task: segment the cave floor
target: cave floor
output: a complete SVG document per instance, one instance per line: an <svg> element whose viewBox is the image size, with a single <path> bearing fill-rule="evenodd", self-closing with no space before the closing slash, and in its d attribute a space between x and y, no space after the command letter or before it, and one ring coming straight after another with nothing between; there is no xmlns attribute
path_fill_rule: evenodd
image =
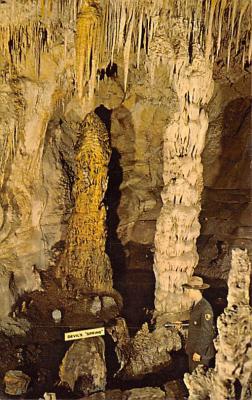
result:
<svg viewBox="0 0 252 400"><path fill-rule="evenodd" d="M59 385L58 370L64 355L72 343L64 341L64 333L73 330L105 326L117 316L119 310L113 310L95 315L88 312L90 298L74 291L63 291L55 278L48 273L42 276L44 291L26 294L20 298L16 306L15 311L17 317L26 319L31 323L31 328L26 336L10 336L0 333L0 375L1 381L7 370L14 369L20 369L32 378L27 394L21 398L37 399L47 392L56 392L57 398L68 399L81 398L77 393L76 395ZM124 306L120 313L126 318L131 336L141 327L143 322L149 322L151 317L149 310L153 308L154 278L152 271L134 270L127 272L116 282L116 286L124 298ZM118 388L124 390L136 387L155 386L163 387L166 382L170 382L178 393L179 398L185 398L185 388L183 382L183 375L187 370L187 360L183 350L173 354L173 367L155 374L149 375L140 380L122 381L113 377L118 367L117 361L114 349L114 344L110 336L106 333L105 338L107 371L108 369L107 384L108 389ZM63 317L61 323L55 324L50 313L57 308L61 310ZM218 297L220 289L216 295L211 291L212 300ZM3 386L0 386L0 393L4 393ZM10 398L3 394L1 398Z"/></svg>

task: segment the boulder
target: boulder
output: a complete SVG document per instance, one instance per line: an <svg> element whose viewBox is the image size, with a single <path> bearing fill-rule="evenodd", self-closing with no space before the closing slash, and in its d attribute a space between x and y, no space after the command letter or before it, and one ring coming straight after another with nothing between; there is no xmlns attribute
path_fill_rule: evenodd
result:
<svg viewBox="0 0 252 400"><path fill-rule="evenodd" d="M101 301L99 297L100 296L95 296L94 298L91 306L90 309L91 314L96 315L100 313L101 312L102 304L101 306Z"/></svg>
<svg viewBox="0 0 252 400"><path fill-rule="evenodd" d="M102 303L104 311L109 311L107 310L118 308L116 302L113 297L108 296L104 296L102 299Z"/></svg>
<svg viewBox="0 0 252 400"><path fill-rule="evenodd" d="M171 351L176 351L180 350L182 345L180 335L176 329L167 329L162 326L156 328L153 332L149 331L148 325L146 322L133 338L130 338L125 320L122 318L117 318L115 324L109 328L107 328L107 331L111 336L116 345L115 349L120 367L117 373L124 379L139 378L147 374L153 373L163 369L170 365L172 361L170 354Z"/></svg>
<svg viewBox="0 0 252 400"><path fill-rule="evenodd" d="M105 391L106 379L105 347L103 338L97 337L93 338L82 339L73 343L63 358L59 374L62 383L68 385L72 391L77 390L86 396L96 392Z"/></svg>
<svg viewBox="0 0 252 400"><path fill-rule="evenodd" d="M124 376L128 379L128 377L140 377L150 373L156 372L169 366L172 362L170 354L171 351L178 351L181 347L181 339L177 330L170 330L163 327L159 327L152 332L150 332L146 322L130 342L130 355L127 364L122 372Z"/></svg>
<svg viewBox="0 0 252 400"><path fill-rule="evenodd" d="M28 386L31 380L29 376L18 370L9 370L5 375L4 379L5 387L5 393L11 395L18 395L25 394L27 391Z"/></svg>

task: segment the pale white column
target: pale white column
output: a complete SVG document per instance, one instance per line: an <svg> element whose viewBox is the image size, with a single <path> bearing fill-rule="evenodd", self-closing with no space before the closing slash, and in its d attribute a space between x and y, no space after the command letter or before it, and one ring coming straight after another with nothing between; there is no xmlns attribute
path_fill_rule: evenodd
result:
<svg viewBox="0 0 252 400"><path fill-rule="evenodd" d="M155 300L155 308L157 314L181 312L187 310L190 305L182 290L182 284L186 283L193 272L198 262L198 255L196 245L196 241L200 233L199 215L201 208L201 195L203 187L203 168L201 160L201 155L204 148L206 134L208 126L208 118L204 107L211 98L213 88L212 67L199 50L194 56L193 62L189 64L188 55L184 53L181 57L176 59L174 63L176 71L173 75L173 84L178 98L179 108L164 135L163 162L163 174L164 186L161 194L163 205L156 227L155 244L154 271L156 279Z"/></svg>

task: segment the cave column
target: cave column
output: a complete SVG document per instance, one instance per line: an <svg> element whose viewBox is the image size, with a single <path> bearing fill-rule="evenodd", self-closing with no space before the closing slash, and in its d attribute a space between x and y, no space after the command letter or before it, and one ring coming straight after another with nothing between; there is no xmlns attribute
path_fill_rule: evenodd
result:
<svg viewBox="0 0 252 400"><path fill-rule="evenodd" d="M188 53L175 55L175 62L173 72L173 82L179 105L178 109L164 134L163 163L163 174L164 186L161 194L163 205L157 223L155 241L154 273L156 278L155 299L155 308L157 315L169 313L178 313L188 310L190 306L190 302L183 293L182 286L192 274L198 262L198 257L196 241L200 233L199 215L201 208L201 195L203 187L203 168L201 160L201 155L204 148L206 134L208 126L208 118L204 107L210 99L213 90L212 67L198 45L193 48L194 53L193 60L189 60Z"/></svg>

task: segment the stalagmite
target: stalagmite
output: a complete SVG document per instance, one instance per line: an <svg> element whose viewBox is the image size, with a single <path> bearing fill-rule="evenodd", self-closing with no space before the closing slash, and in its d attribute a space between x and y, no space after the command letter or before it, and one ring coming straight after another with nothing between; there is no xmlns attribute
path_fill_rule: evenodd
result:
<svg viewBox="0 0 252 400"><path fill-rule="evenodd" d="M252 340L252 309L250 305L250 298L249 294L250 284L251 264L246 250L236 249L232 251L232 257L231 268L228 280L228 304L222 315L218 318L217 325L219 334L215 345L217 350L216 361L213 382L215 390L211 391L210 400L222 400L235 397L237 387L241 387L240 400L246 399L246 392L251 378L252 364L252 350L251 346Z"/></svg>
<svg viewBox="0 0 252 400"><path fill-rule="evenodd" d="M106 214L105 207L103 201L107 186L107 179L108 165L111 153L107 131L104 125L96 114L90 113L85 119L82 125L82 130L80 138L77 144L75 159L75 181L73 189L73 195L75 199L75 207L69 225L65 251L62 257L59 268L59 275L63 277L69 277L80 281L82 287L88 291L104 291L109 292L112 288L112 273L109 258L105 252L106 232L105 224Z"/></svg>
<svg viewBox="0 0 252 400"><path fill-rule="evenodd" d="M163 157L164 167L163 175L164 187L161 194L163 205L156 227L154 269L156 279L155 302L156 314L174 313L186 311L190 305L182 291L182 286L193 273L198 261L198 257L196 245L196 240L200 232L200 226L198 219L200 208L200 202L203 185L201 154L203 150L208 123L207 115L203 107L210 100L213 88L212 67L200 48L194 43L193 58L191 64L186 51L186 42L180 33L180 49L175 56L175 66L173 76L174 87L178 96L179 110L165 132ZM175 34L179 38L179 32L185 32L185 28L178 23L179 28L173 27ZM176 50L174 46L174 55Z"/></svg>
<svg viewBox="0 0 252 400"><path fill-rule="evenodd" d="M215 369L210 369L207 373L203 368L199 367L191 374L185 374L184 380L189 392L189 400L206 399L216 400L237 399L244 400L250 398L248 392L248 386L251 381L252 359L252 351L251 347L252 335L252 310L250 305L249 292L250 283L251 265L248 255L247 250L233 249L231 267L228 280L228 304L223 313L217 320L218 336L214 343L217 351L216 358Z"/></svg>

